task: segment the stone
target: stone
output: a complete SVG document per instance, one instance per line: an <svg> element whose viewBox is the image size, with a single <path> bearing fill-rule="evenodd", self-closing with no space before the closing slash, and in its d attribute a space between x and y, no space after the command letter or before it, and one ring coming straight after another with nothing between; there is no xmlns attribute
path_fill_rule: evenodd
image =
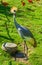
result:
<svg viewBox="0 0 42 65"><path fill-rule="evenodd" d="M13 43L3 43L2 46L2 50L6 51L10 53L15 53L17 50L17 44Z"/></svg>

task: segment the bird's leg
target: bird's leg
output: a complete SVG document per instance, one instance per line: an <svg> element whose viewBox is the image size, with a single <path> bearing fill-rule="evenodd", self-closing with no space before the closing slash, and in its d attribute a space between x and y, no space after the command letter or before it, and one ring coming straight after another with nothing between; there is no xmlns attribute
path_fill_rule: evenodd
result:
<svg viewBox="0 0 42 65"><path fill-rule="evenodd" d="M26 53L26 57L28 60L28 47L26 43L26 51L27 49Z"/></svg>
<svg viewBox="0 0 42 65"><path fill-rule="evenodd" d="M25 45L26 41L24 41L24 55L25 53Z"/></svg>
<svg viewBox="0 0 42 65"><path fill-rule="evenodd" d="M24 41L24 53L26 57L25 59L27 60L28 58L28 47L26 43L26 41ZM26 50L26 54L25 52Z"/></svg>

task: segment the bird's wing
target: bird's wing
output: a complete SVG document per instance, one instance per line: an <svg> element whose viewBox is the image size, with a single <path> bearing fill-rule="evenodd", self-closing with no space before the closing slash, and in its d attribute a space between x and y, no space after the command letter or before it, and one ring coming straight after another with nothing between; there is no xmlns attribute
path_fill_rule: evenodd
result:
<svg viewBox="0 0 42 65"><path fill-rule="evenodd" d="M22 32L24 36L28 37L32 37L33 39L33 35L30 30L22 26L20 26Z"/></svg>

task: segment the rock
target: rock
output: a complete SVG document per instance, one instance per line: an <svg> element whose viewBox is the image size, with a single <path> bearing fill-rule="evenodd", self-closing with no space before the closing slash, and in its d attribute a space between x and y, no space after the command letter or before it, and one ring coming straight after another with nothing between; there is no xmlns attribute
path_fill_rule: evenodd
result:
<svg viewBox="0 0 42 65"><path fill-rule="evenodd" d="M17 50L17 45L14 43L3 43L2 46L2 50L6 51L10 53L15 53Z"/></svg>

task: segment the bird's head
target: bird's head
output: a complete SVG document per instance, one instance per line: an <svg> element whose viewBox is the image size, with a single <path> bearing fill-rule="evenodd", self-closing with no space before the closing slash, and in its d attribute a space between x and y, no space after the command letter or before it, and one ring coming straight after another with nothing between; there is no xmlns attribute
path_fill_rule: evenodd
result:
<svg viewBox="0 0 42 65"><path fill-rule="evenodd" d="M11 13L15 15L17 10L18 10L17 7L12 7L10 11Z"/></svg>

